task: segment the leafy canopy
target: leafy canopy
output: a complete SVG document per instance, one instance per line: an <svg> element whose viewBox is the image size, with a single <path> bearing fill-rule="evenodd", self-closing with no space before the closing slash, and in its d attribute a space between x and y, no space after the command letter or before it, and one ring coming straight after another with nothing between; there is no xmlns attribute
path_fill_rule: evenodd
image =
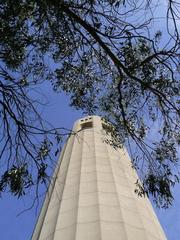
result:
<svg viewBox="0 0 180 240"><path fill-rule="evenodd" d="M166 25L162 25L165 31L154 31L153 23L157 17L152 15L156 5L156 1L110 0L18 0L19 1L7 0L0 2L0 94L1 128L1 159L7 163L7 169L2 175L0 186L1 193L8 187L13 194L20 196L25 193L25 189L47 180L47 173L48 159L52 157L53 141L50 136L55 136L57 143L61 142L63 136L69 133L64 129L53 129L44 122L37 110L39 103L30 91L45 81L51 81L54 91L64 91L70 95L71 100L70 104L88 114L100 114L115 127L109 132L115 140L112 144L116 147L117 137L120 145L125 142L129 147L134 144L136 150L132 155L133 165L139 172L142 183L136 182L137 188L136 192L140 195L151 194L158 206L168 207L173 198L171 188L179 179L177 167L178 163L177 148L180 142L179 127L179 41L179 34L178 30L180 6L178 2L169 0L166 11ZM151 135L153 126L157 126L156 137Z"/></svg>

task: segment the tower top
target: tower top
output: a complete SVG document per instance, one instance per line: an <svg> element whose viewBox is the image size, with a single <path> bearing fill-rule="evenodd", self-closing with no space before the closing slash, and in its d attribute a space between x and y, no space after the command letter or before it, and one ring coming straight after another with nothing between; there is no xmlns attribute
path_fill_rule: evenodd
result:
<svg viewBox="0 0 180 240"><path fill-rule="evenodd" d="M73 127L73 131L78 131L89 128L95 128L100 130L100 128L101 130L104 123L104 125L108 124L102 117L95 115L91 115L93 116L87 116L79 119L75 122Z"/></svg>

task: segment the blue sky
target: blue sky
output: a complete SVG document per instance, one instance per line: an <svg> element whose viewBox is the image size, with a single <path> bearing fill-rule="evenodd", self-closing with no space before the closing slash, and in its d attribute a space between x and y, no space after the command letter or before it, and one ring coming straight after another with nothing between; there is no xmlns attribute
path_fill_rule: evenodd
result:
<svg viewBox="0 0 180 240"><path fill-rule="evenodd" d="M33 193L31 193L19 200L13 197L9 194L4 195L2 199L0 199L0 220L1 240L9 240L13 239L18 240L30 240L32 232L36 222L37 218L42 202L43 196L40 201L37 212L36 206L33 208L22 213L21 212L31 206L34 197ZM52 94L50 89L52 88L47 87L45 95L47 92L49 97L49 102L48 106L44 109L43 114L50 122L57 126L61 126L71 128L75 120L76 120L82 116L81 112L76 111L68 106L68 98L61 94ZM155 209L156 212L167 236L168 240L178 240L180 235L180 190L178 185L174 190L175 199L174 204L171 208L165 210L163 209Z"/></svg>

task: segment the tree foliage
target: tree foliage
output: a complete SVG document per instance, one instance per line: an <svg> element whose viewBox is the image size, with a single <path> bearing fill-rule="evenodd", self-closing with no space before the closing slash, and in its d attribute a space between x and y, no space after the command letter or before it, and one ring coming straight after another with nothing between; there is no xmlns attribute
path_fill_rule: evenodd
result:
<svg viewBox="0 0 180 240"><path fill-rule="evenodd" d="M1 157L7 164L7 171L2 175L0 187L2 192L7 186L14 195L20 196L26 187L39 183L40 179L46 179L47 157L51 156L52 143L49 136L55 134L56 140L60 140L64 133L48 128L35 108L40 103L33 98L30 90L45 81L51 81L54 91L64 91L71 96L71 105L89 114L100 114L115 127L111 134L118 136L120 143L135 144L139 150L132 154L133 166L138 170L143 183L137 183L139 195L152 194L157 205L165 207L172 203L172 197L171 188L179 179L177 167L178 163L177 148L180 142L179 127L179 65L179 34L178 27L180 6L178 2L169 0L164 8L166 12L166 22L162 31L158 29L154 30L156 18L152 13L157 6L157 1L109 0L100 1L96 0L20 0L16 1L6 0L0 3L0 99L1 121ZM154 125L158 126L156 137L150 135ZM31 166L36 166L37 174L32 174ZM42 136L42 140L38 145L36 135Z"/></svg>

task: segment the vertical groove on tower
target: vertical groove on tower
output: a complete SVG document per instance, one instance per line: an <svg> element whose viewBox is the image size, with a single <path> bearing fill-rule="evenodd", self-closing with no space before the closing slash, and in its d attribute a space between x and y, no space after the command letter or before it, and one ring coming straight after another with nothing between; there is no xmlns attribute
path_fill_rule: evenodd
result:
<svg viewBox="0 0 180 240"><path fill-rule="evenodd" d="M118 191L117 188L118 190L117 186L116 175L114 171L115 168L111 165L114 164L116 164L112 162L111 155L109 152L109 149L107 144L105 142L106 146L106 150L109 162L109 163L111 170L113 178L113 180L115 187L118 200L119 208L120 213L121 211L121 216L122 220L121 224L123 225L122 229L123 233L125 239L128 239L127 232L126 224L123 223L125 223L124 220L124 216L123 216L121 203L119 197Z"/></svg>
<svg viewBox="0 0 180 240"><path fill-rule="evenodd" d="M70 162L68 166L67 177L66 176L65 186L62 197L62 199L56 226L56 231L54 235L53 240L66 239L75 239L77 225L78 205L79 192L80 176L81 152L82 154L82 142L78 140L76 134L74 137L74 144L73 144L71 153L70 158Z"/></svg>
<svg viewBox="0 0 180 240"><path fill-rule="evenodd" d="M43 205L44 206L39 216L36 224L36 228L34 230L33 237L32 235L32 240L40 239L40 236L43 224L45 220L47 211L49 207L50 200L52 199L52 195L54 191L56 182L57 176L59 172L60 168L64 155L65 151L66 151L67 143L66 143L62 150L62 153L60 158L55 169L51 182L49 186L44 200Z"/></svg>
<svg viewBox="0 0 180 240"><path fill-rule="evenodd" d="M127 168L128 168L128 173L126 170L125 173L126 177L129 190L130 188L133 201L133 204L136 211L136 215L138 215L140 220L138 225L141 226L142 229L144 233L144 238L154 239L160 239L158 238L157 238L158 232L156 232L156 227L154 224L153 229L154 231L155 229L156 234L152 236L150 230L149 232L150 224L147 228L147 224L145 224L145 220L146 222L149 217L149 214L151 217L153 222L154 218L153 216L152 218L152 206L150 210L149 207L149 200L146 198L142 199L142 198L137 196L134 192L135 187L135 183L138 178L138 177L134 169L132 169L131 164L130 166L131 161L128 154L124 148L123 149L123 153L124 157L123 161ZM128 174L131 170L131 175L129 174L128 176ZM145 210L144 206L145 204L146 208ZM142 210L143 208L143 212ZM137 217L136 218L137 220Z"/></svg>
<svg viewBox="0 0 180 240"><path fill-rule="evenodd" d="M61 163L61 167L57 175L56 181L52 194L49 206L48 207L44 222L44 228L42 228L42 230L38 239L40 240L49 239L54 239L55 231L56 233L57 220L58 220L62 197L65 185L65 181L66 181L69 164L74 142L74 136L72 136L72 137L68 139L68 141L65 153Z"/></svg>
<svg viewBox="0 0 180 240"><path fill-rule="evenodd" d="M66 176L64 181L64 185L62 191L61 200L60 198L61 204L60 203L59 208L57 212L57 216L54 232L52 238L52 239L56 239L57 238L56 236L58 231L61 231L61 229L59 225L62 225L60 224L61 222L62 217L63 219L63 214L59 214L61 213L62 202L63 200L64 190L66 186L67 188L66 180L68 176L69 167L71 162L71 157L73 152L73 148L75 140L75 136L71 136L68 142L68 147L71 148L69 156L68 155L69 160L67 166L64 167L68 170L66 170ZM73 141L73 144L70 143ZM60 173L61 175L61 172ZM59 187L60 189L60 186Z"/></svg>
<svg viewBox="0 0 180 240"><path fill-rule="evenodd" d="M79 240L85 240L83 239L90 240L100 240L98 222L99 222L99 218L97 210L98 205L97 198L97 179L94 150L94 140L93 129L91 128L92 129L87 129L81 130L84 132L83 143L83 150L81 170L81 179L80 190L79 197L80 195L78 214L78 234L76 234L76 239Z"/></svg>
<svg viewBox="0 0 180 240"><path fill-rule="evenodd" d="M126 231L127 239L134 239L134 235L138 236L139 233L139 238L147 239L146 238L145 229L143 225L143 222L141 218L138 213L136 203L134 202L133 204L133 208L127 207L126 209L123 205L122 200L121 187L124 188L131 189L132 185L133 185L135 189L135 181L130 183L132 184L131 185L129 184L130 178L127 174L126 168L124 168L123 160L121 156L124 150L122 147L121 151L121 155L119 151L118 154L118 160L116 160L116 157L112 158L112 157L109 158L111 162L112 166L113 164L117 167L113 167L114 177L117 190L119 187L119 191L117 191L117 193L122 213L124 224ZM134 192L130 191L125 191L126 197L126 202L127 200L132 201L134 201L134 197ZM116 173L121 171L115 171L116 168L119 168L123 171L121 176L116 175L118 174ZM130 215L131 213L131 218L126 216ZM108 146L108 151L109 153L110 149ZM132 172L133 170L130 165L131 170ZM133 219L132 220L131 222L129 218ZM136 216L134 218L133 214L134 215ZM130 160L129 163L130 164Z"/></svg>
<svg viewBox="0 0 180 240"><path fill-rule="evenodd" d="M133 191L131 194L132 194L132 198L134 199L134 206L137 212L138 214L140 209L138 207L139 204L138 203L138 198L140 198L136 195L135 195L134 191L135 185L135 181L132 181L132 178L131 180L125 171L125 174L128 181L127 182L130 189L133 185L134 186ZM146 228L143 220L145 218L141 215L143 214L139 214L140 222L146 237L147 237L149 233L148 232ZM126 157L129 161L130 162L132 161L129 158L128 154L127 154L125 149L123 148L124 155L126 155ZM138 179L138 176L135 177L137 178L133 180L136 180ZM135 173L135 172L132 168L132 172Z"/></svg>
<svg viewBox="0 0 180 240"><path fill-rule="evenodd" d="M96 152L96 135L95 128L93 128L93 145L94 149L93 150L95 162L96 179L97 195L97 204L98 218L99 234L99 239L102 239L101 221L100 208L100 195L99 197L100 193L100 190L98 184L98 171L97 164L98 164Z"/></svg>
<svg viewBox="0 0 180 240"><path fill-rule="evenodd" d="M33 234L31 238L32 240L37 239L38 239L42 229L42 224L43 226L44 221L47 211L49 203L51 198L55 183L55 179L58 173L58 172L60 165L59 161L58 162L58 166L55 168L55 172L53 174L52 180L49 186L45 197L43 202L43 206L44 206L40 213L40 216L39 214L38 219L36 223L36 228L34 228L34 230ZM61 159L63 158L64 152L66 145L65 145L63 150L62 152Z"/></svg>
<svg viewBox="0 0 180 240"><path fill-rule="evenodd" d="M81 155L78 157L80 158L79 163L80 161L79 170L80 168L79 177L79 186L78 191L79 195L78 193L77 204L77 219L74 238L75 240L77 239L81 239L78 237L79 231L79 224L80 224L79 220L79 216L80 202L81 186L82 182L81 177L82 173L82 169L83 153L84 139L85 135L83 131L80 133L79 133L81 137L80 141L81 143Z"/></svg>

